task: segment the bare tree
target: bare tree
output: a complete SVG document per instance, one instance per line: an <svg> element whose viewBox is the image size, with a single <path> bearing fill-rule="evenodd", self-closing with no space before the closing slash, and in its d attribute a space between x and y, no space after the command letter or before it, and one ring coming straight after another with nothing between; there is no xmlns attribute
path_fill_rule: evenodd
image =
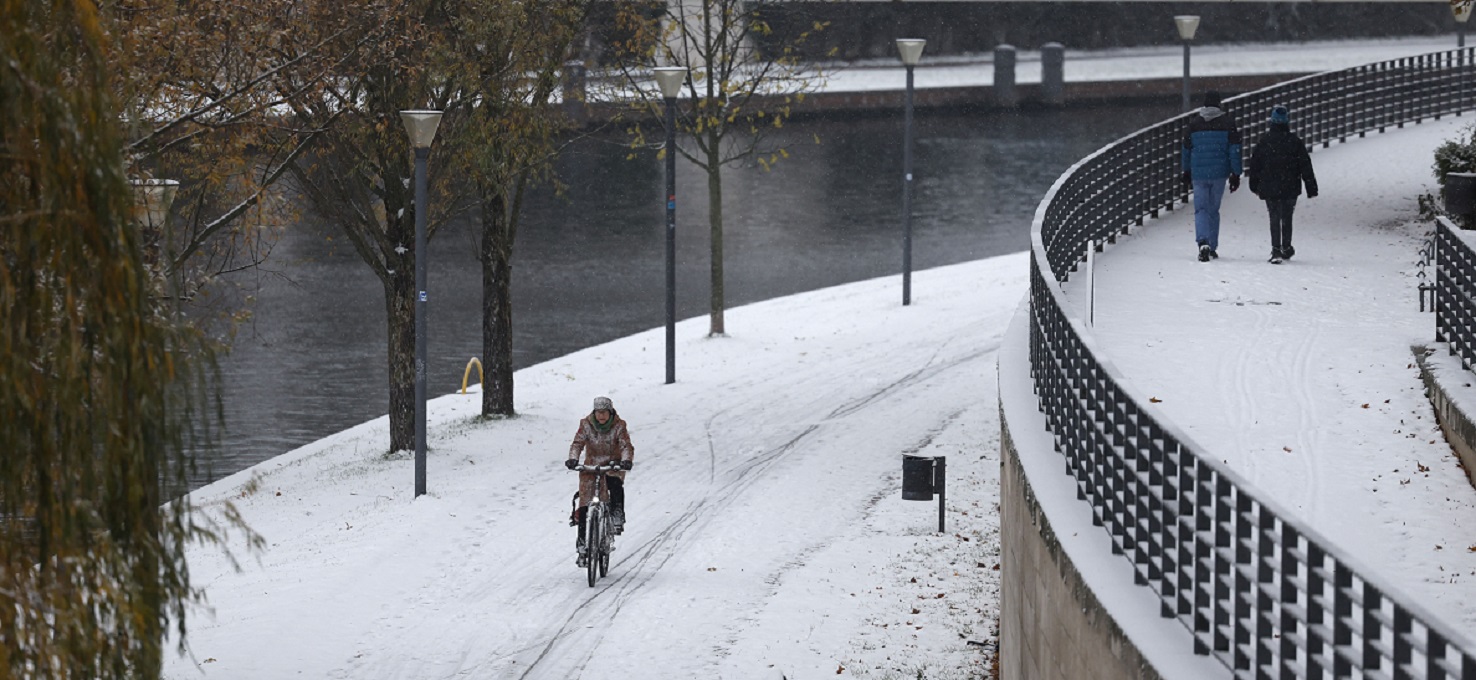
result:
<svg viewBox="0 0 1476 680"><path fill-rule="evenodd" d="M813 91L825 74L799 61L799 47L826 24L817 22L791 40L760 51L754 45L754 38L772 33L763 15L763 4L737 0L671 0L660 17L644 18L632 10L626 21L645 29L623 47L621 57L627 76L647 107L660 106L637 81L636 64L658 63L688 67L693 73L686 83L678 127L687 143L664 153L678 152L706 173L711 243L710 335L725 335L724 310L722 167L739 162L755 162L766 167L787 155L789 151L771 143L765 133L782 127L807 92ZM637 128L636 144L645 142Z"/></svg>

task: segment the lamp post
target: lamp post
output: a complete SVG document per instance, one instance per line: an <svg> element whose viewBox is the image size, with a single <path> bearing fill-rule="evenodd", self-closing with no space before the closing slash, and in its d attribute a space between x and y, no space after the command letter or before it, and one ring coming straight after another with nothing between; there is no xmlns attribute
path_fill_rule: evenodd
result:
<svg viewBox="0 0 1476 680"><path fill-rule="evenodd" d="M428 216L428 156L442 116L442 111L426 110L406 110L399 112L408 132L415 156L415 301L415 398L416 402L415 421L415 498L426 494L426 378L427 370L426 345L428 300L427 291L427 265L426 228Z"/></svg>
<svg viewBox="0 0 1476 680"><path fill-rule="evenodd" d="M1200 17L1196 15L1180 15L1174 17L1178 33L1183 43L1182 110L1186 111L1190 110L1190 44L1193 39L1200 21Z"/></svg>
<svg viewBox="0 0 1476 680"><path fill-rule="evenodd" d="M676 285L675 246L676 225L675 220L676 201L675 178L676 148L675 144L676 98L688 74L688 69L677 66L655 67L654 73L664 99L665 111L665 169L666 223L666 365L665 384L675 383L675 289Z"/></svg>
<svg viewBox="0 0 1476 680"><path fill-rule="evenodd" d="M1465 26L1472 12L1472 3L1468 0L1467 1L1453 2L1450 6L1452 13L1457 25L1458 41L1458 48L1465 48Z"/></svg>
<svg viewBox="0 0 1476 680"><path fill-rule="evenodd" d="M899 56L906 70L906 85L904 122L903 179L903 306L910 305L910 289L912 244L910 218L912 185L913 177L912 170L914 69L919 61L926 43L924 39L900 38L896 40Z"/></svg>

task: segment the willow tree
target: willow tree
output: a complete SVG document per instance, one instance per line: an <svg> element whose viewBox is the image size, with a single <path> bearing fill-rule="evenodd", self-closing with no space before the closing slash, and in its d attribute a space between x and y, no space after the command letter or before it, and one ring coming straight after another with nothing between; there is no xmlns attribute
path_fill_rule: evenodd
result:
<svg viewBox="0 0 1476 680"><path fill-rule="evenodd" d="M825 29L825 22L812 22L809 29L788 38L776 38L764 15L764 4L738 0L669 0L659 16L646 16L638 6L624 14L625 20L638 27L633 39L622 45L622 61L636 91L646 96L643 106L660 107L637 82L635 64L652 63L683 66L691 70L680 105L678 146L663 153L679 153L706 174L710 242L710 336L723 335L725 310L722 187L722 167L742 162L753 162L767 167L788 155L788 150L772 142L769 133L782 127L808 91L813 91L825 75L818 69L800 62L800 49L813 33ZM764 38L764 49L756 47L757 38ZM637 129L636 144L645 142Z"/></svg>
<svg viewBox="0 0 1476 680"><path fill-rule="evenodd" d="M166 628L174 621L182 645L187 605L199 598L184 561L187 542L219 537L196 522L188 496L160 505L182 491L192 462L186 441L203 431L192 426L201 412L199 384L211 361L195 331L157 312L132 215L133 199L126 177L119 112L106 77L113 65L103 21L89 0L0 0L0 307L0 496L0 676L33 678L158 678Z"/></svg>

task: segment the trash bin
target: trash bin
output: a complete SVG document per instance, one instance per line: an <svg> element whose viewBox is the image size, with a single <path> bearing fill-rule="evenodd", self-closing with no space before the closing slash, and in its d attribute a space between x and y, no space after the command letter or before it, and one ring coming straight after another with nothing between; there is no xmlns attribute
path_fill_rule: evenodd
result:
<svg viewBox="0 0 1476 680"><path fill-rule="evenodd" d="M903 455L902 498L906 500L929 501L933 499L934 489L933 473L934 469L934 459L929 457L923 457Z"/></svg>
<svg viewBox="0 0 1476 680"><path fill-rule="evenodd" d="M1476 213L1476 173L1462 172L1451 172L1446 175L1444 184L1443 197L1446 212L1466 218L1466 224L1460 225L1469 229L1470 217Z"/></svg>

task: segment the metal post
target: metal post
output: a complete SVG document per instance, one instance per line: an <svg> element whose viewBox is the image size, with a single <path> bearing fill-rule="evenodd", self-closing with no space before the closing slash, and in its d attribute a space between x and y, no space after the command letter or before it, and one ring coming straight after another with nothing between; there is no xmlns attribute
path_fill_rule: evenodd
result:
<svg viewBox="0 0 1476 680"><path fill-rule="evenodd" d="M939 528L940 533L945 532L945 525L946 469L946 456L937 456L935 459L935 489L938 496L938 506Z"/></svg>
<svg viewBox="0 0 1476 680"><path fill-rule="evenodd" d="M1458 48L1463 49L1465 46L1465 32L1464 27L1466 25L1462 22L1458 22Z"/></svg>
<svg viewBox="0 0 1476 680"><path fill-rule="evenodd" d="M1181 111L1190 111L1190 40L1183 40L1183 67L1182 90L1182 102Z"/></svg>
<svg viewBox="0 0 1476 680"><path fill-rule="evenodd" d="M415 498L426 494L426 434L427 428L426 385L427 361L426 357L427 297L427 264L428 256L426 242L428 188L427 167L430 148L415 148L415 285L416 291L415 310L415 398L416 402L415 423Z"/></svg>
<svg viewBox="0 0 1476 680"><path fill-rule="evenodd" d="M910 219L912 184L913 176L912 171L914 66L906 65L906 82L904 136L904 172L903 217L904 236L903 241L903 306L910 305L912 239Z"/></svg>
<svg viewBox="0 0 1476 680"><path fill-rule="evenodd" d="M676 102L675 97L665 97L666 138L666 282L666 384L675 383L675 294L676 280L675 257L676 230L675 215L676 205L675 172L676 151L675 142L675 116Z"/></svg>

